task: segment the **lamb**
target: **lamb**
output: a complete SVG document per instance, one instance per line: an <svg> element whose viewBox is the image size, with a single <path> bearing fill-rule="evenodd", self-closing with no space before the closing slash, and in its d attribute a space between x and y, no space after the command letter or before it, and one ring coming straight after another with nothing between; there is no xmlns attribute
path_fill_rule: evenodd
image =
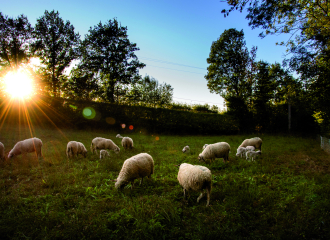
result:
<svg viewBox="0 0 330 240"><path fill-rule="evenodd" d="M248 146L246 147L238 147L236 156L239 157L243 157L245 156L247 151L254 151L255 149L255 147L253 146Z"/></svg>
<svg viewBox="0 0 330 240"><path fill-rule="evenodd" d="M150 180L152 174L154 173L154 163L153 159L149 154L145 153L141 153L139 154L134 156L124 161L122 168L119 174L115 184L116 189L120 189L126 186L128 184L127 183L131 182L131 189L133 189L134 180L140 178L141 178L140 182L140 186L142 184L143 180L144 177L148 176Z"/></svg>
<svg viewBox="0 0 330 240"><path fill-rule="evenodd" d="M120 149L112 140L100 137L97 137L93 139L91 145L91 149L92 153L96 152L96 154L98 154L97 149L107 149L112 150L116 153L118 154L120 151Z"/></svg>
<svg viewBox="0 0 330 240"><path fill-rule="evenodd" d="M226 142L218 142L220 143L210 144L208 145L199 156L198 158L199 160L203 160L205 162L206 159L210 159L211 161L215 159L216 158L223 158L224 163L227 160L229 160L230 145Z"/></svg>
<svg viewBox="0 0 330 240"><path fill-rule="evenodd" d="M110 155L108 151L106 150L100 150L100 159L103 159L107 157L110 157Z"/></svg>
<svg viewBox="0 0 330 240"><path fill-rule="evenodd" d="M126 149L130 149L134 148L133 145L133 140L129 137L123 137L119 134L117 134L116 137L118 138L122 138L122 143L121 141L123 148L124 146L125 151Z"/></svg>
<svg viewBox="0 0 330 240"><path fill-rule="evenodd" d="M238 157L242 157L245 156L246 152L247 152L247 148L243 147L239 147L237 150L236 156Z"/></svg>
<svg viewBox="0 0 330 240"><path fill-rule="evenodd" d="M259 150L257 151L247 151L246 154L246 159L248 160L250 157L252 160L253 162L253 158L257 158L260 154L261 156L261 151Z"/></svg>
<svg viewBox="0 0 330 240"><path fill-rule="evenodd" d="M190 152L190 148L187 144L187 146L185 146L182 150L183 153L187 152L188 154Z"/></svg>
<svg viewBox="0 0 330 240"><path fill-rule="evenodd" d="M27 153L36 152L39 161L40 163L42 159L43 161L43 157L41 152L41 148L43 144L41 140L38 138L34 138L36 137L32 138L26 139L25 140L17 142L13 148L9 153L8 155L8 159L12 159L14 157L18 155L23 154L25 155Z"/></svg>
<svg viewBox="0 0 330 240"><path fill-rule="evenodd" d="M4 147L3 143L0 142L0 159L4 161L5 159L5 154Z"/></svg>
<svg viewBox="0 0 330 240"><path fill-rule="evenodd" d="M79 155L77 154L80 154L84 156L85 159L87 156L87 151L83 143L75 141L71 141L67 143L66 154L68 158L72 158L70 157L76 158L74 157Z"/></svg>
<svg viewBox="0 0 330 240"><path fill-rule="evenodd" d="M203 196L204 194L204 189L206 189L207 193L207 202L206 206L209 206L212 183L212 175L210 170L206 167L197 165L193 165L185 163L184 163L180 165L177 177L178 180L180 185L182 186L184 194L184 198L185 200L186 191L192 190L195 191L201 191L200 195L197 199L197 204Z"/></svg>
<svg viewBox="0 0 330 240"><path fill-rule="evenodd" d="M254 149L260 149L261 152L261 150L262 140L258 137L254 137L256 138L246 139L245 139L239 147L243 147L252 146L256 148Z"/></svg>

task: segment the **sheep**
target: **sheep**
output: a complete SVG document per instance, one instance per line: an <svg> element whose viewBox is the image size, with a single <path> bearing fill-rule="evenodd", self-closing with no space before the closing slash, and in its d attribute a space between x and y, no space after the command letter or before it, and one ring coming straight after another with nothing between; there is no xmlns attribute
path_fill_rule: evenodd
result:
<svg viewBox="0 0 330 240"><path fill-rule="evenodd" d="M259 150L257 151L247 151L246 154L246 159L248 160L250 157L252 160L253 162L253 158L257 158L260 154L261 156L261 151Z"/></svg>
<svg viewBox="0 0 330 240"><path fill-rule="evenodd" d="M208 145L210 144L205 144L203 147L203 151Z"/></svg>
<svg viewBox="0 0 330 240"><path fill-rule="evenodd" d="M100 137L97 137L92 140L91 147L90 146L92 153L96 152L96 154L98 154L97 149L106 149L113 150L117 155L120 151L120 149L112 140Z"/></svg>
<svg viewBox="0 0 330 240"><path fill-rule="evenodd" d="M238 157L242 157L245 156L247 149L248 148L243 147L239 147L237 150L236 156Z"/></svg>
<svg viewBox="0 0 330 240"><path fill-rule="evenodd" d="M27 153L36 152L39 161L40 163L42 159L43 161L43 157L41 152L41 148L43 144L41 140L38 138L34 138L36 137L27 139L17 142L13 148L11 150L8 155L8 159L12 159L14 157L18 155L23 154L25 155Z"/></svg>
<svg viewBox="0 0 330 240"><path fill-rule="evenodd" d="M224 142L218 142L220 143L210 144L208 145L198 157L198 160L202 160L205 162L206 159L210 159L211 161L211 162L216 158L223 158L223 161L227 160L228 162L229 158L230 146L228 143Z"/></svg>
<svg viewBox="0 0 330 240"><path fill-rule="evenodd" d="M74 157L79 155L77 154L80 154L84 156L85 159L87 156L87 151L83 143L75 141L71 141L67 143L66 154L68 158L72 158L70 157L76 158Z"/></svg>
<svg viewBox="0 0 330 240"><path fill-rule="evenodd" d="M187 152L188 154L190 152L190 148L187 144L187 146L185 146L182 150L183 153Z"/></svg>
<svg viewBox="0 0 330 240"><path fill-rule="evenodd" d="M117 134L116 137L118 138L122 138L122 142L121 143L125 150L127 149L131 149L134 148L133 145L133 140L131 138L127 137L123 137L119 134Z"/></svg>
<svg viewBox="0 0 330 240"><path fill-rule="evenodd" d="M124 161L122 168L116 180L115 187L116 189L120 189L126 186L128 182L131 182L131 189L133 189L134 180L140 178L141 178L140 182L140 186L142 184L143 180L144 177L148 176L150 180L152 174L154 173L154 163L153 159L149 154L145 153L140 153Z"/></svg>
<svg viewBox="0 0 330 240"><path fill-rule="evenodd" d="M206 206L209 206L211 190L212 186L212 175L210 170L206 167L198 165L193 165L185 163L184 163L180 165L177 177L178 180L180 185L182 186L184 194L184 198L185 200L186 191L192 190L195 191L201 191L200 195L197 199L197 204L203 196L204 195L203 190L206 189L207 193L207 202Z"/></svg>
<svg viewBox="0 0 330 240"><path fill-rule="evenodd" d="M256 138L246 139L245 139L239 147L243 147L252 146L256 148L254 149L260 149L261 152L261 150L262 140L258 137L254 137Z"/></svg>
<svg viewBox="0 0 330 240"><path fill-rule="evenodd" d="M108 151L106 150L100 150L100 159L103 159L107 157L110 157L110 155Z"/></svg>
<svg viewBox="0 0 330 240"><path fill-rule="evenodd" d="M255 147L253 146L249 146L245 147L240 147L237 149L237 153L236 156L239 157L243 157L247 154L245 153L249 151L254 151L255 149Z"/></svg>
<svg viewBox="0 0 330 240"><path fill-rule="evenodd" d="M3 143L0 142L0 158L1 160L5 160L5 152Z"/></svg>

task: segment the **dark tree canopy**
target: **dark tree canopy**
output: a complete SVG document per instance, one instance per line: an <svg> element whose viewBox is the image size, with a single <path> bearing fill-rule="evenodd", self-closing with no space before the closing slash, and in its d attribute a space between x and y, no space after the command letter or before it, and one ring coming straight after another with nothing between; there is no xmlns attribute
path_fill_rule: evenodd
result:
<svg viewBox="0 0 330 240"><path fill-rule="evenodd" d="M102 97L105 101L114 102L115 87L119 84L128 84L133 82L138 76L138 70L146 65L139 61L134 52L139 50L135 43L131 43L128 38L127 32L127 28L120 25L116 19L112 19L105 24L100 23L92 28L91 27L82 44L81 51L81 59L80 68L90 72L92 72L100 78L100 90L102 94Z"/></svg>
<svg viewBox="0 0 330 240"><path fill-rule="evenodd" d="M18 16L16 19L5 16L0 12L0 67L8 67L12 69L17 69L19 65L23 62L27 62L30 55L29 47L32 40L32 33L33 29L26 16L22 15Z"/></svg>
<svg viewBox="0 0 330 240"><path fill-rule="evenodd" d="M33 50L35 51L35 55L39 57L41 61L46 67L46 75L51 75L50 84L54 96L58 96L60 88L59 84L63 78L64 71L77 56L76 51L80 37L78 33L75 33L73 25L71 25L69 21L64 22L62 18L60 17L58 12L53 11L49 12L46 10L43 16L38 19L36 24L34 33L36 41L33 45Z"/></svg>

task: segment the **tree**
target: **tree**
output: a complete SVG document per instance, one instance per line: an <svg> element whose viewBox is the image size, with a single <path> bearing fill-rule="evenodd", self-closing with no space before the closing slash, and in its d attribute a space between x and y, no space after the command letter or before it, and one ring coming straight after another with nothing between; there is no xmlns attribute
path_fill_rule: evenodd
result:
<svg viewBox="0 0 330 240"><path fill-rule="evenodd" d="M138 78L138 69L142 68L146 65L140 62L134 52L140 50L136 46L136 44L129 41L127 33L127 27L122 27L115 18L113 21L109 20L104 26L101 22L93 28L91 27L82 44L81 50L81 60L80 67L93 73L99 77L100 81L100 86L101 96L105 101L114 102L115 88L118 84L129 84L134 82L134 79Z"/></svg>
<svg viewBox="0 0 330 240"><path fill-rule="evenodd" d="M330 2L323 0L289 0L285 1L277 0L234 0L236 1L229 0L225 1L231 6L228 10L221 11L227 16L232 11L236 9L242 12L245 7L248 12L247 17L249 24L253 28L261 27L266 30L259 35L263 37L269 34L279 34L284 33L291 34L290 40L286 43L288 48L287 51L292 54L291 58L284 61L291 69L299 73L309 94L310 101L312 102L316 112L320 113L325 120L325 124L330 124L330 109L329 105L330 97L330 83L329 79L330 75Z"/></svg>
<svg viewBox="0 0 330 240"><path fill-rule="evenodd" d="M32 40L32 33L33 29L26 16L22 15L18 16L16 19L5 16L0 12L0 67L8 67L12 69L17 69L21 63L27 62L30 56L29 45Z"/></svg>
<svg viewBox="0 0 330 240"><path fill-rule="evenodd" d="M56 98L59 94L61 80L65 79L65 77L63 78L64 71L77 56L77 49L80 38L80 34L75 33L73 25L71 25L69 21L64 22L62 18L60 18L59 13L54 11L49 12L46 10L43 16L37 19L34 35L37 41L32 46L36 56L40 57L42 65L45 65L46 71L46 75L51 75L50 84L53 94Z"/></svg>
<svg viewBox="0 0 330 240"><path fill-rule="evenodd" d="M128 103L154 107L158 106L161 107L170 104L172 101L173 92L173 88L168 84L165 83L161 84L154 78L147 75L137 82L131 85L129 89L126 94L126 96Z"/></svg>
<svg viewBox="0 0 330 240"><path fill-rule="evenodd" d="M68 81L63 84L63 87L65 95L71 98L87 100L92 100L94 96L95 97L97 96L99 88L98 84L98 80L93 73L85 71L82 71L79 67L77 68L73 68L70 73L70 77Z"/></svg>
<svg viewBox="0 0 330 240"><path fill-rule="evenodd" d="M248 124L247 118L251 117L248 110L248 105L252 92L254 64L254 60L256 56L256 50L255 46L250 53L245 43L243 30L239 31L235 29L228 29L223 32L218 40L213 42L211 48L209 58L207 58L207 63L210 64L207 69L209 71L205 77L208 82L207 85L211 92L212 93L216 93L223 97L227 101L228 111L230 112L240 119L241 119L241 126Z"/></svg>

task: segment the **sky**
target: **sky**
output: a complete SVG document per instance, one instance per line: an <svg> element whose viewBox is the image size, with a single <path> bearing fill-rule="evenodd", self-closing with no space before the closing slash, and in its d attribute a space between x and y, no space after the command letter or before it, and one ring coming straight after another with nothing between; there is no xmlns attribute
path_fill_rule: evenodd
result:
<svg viewBox="0 0 330 240"><path fill-rule="evenodd" d="M233 12L226 18L221 14L221 10L228 7L227 3L219 0L188 0L98 0L90 1L84 0L57 0L53 1L45 0L15 0L7 1L1 0L0 9L3 15L15 18L21 14L25 15L33 26L46 10L50 11L54 10L59 12L60 16L64 21L69 20L83 40L89 29L100 23L104 24L115 17L122 25L127 27L128 38L132 43L136 43L140 50L135 52L140 61L147 65L138 72L143 76L148 75L158 80L160 84L165 83L169 84L174 88L172 101L190 104L203 104L216 105L222 109L224 100L217 94L212 94L207 87L207 82L204 77L207 73L208 64L206 60L209 56L212 41L216 41L225 30L230 28L243 29L247 46L250 51L253 45L258 47L257 60L262 60L271 63L282 63L285 57L285 47L276 45L276 42L286 41L289 36L268 36L262 39L258 36L262 29L256 29L252 30L245 18L246 14L238 11Z"/></svg>

